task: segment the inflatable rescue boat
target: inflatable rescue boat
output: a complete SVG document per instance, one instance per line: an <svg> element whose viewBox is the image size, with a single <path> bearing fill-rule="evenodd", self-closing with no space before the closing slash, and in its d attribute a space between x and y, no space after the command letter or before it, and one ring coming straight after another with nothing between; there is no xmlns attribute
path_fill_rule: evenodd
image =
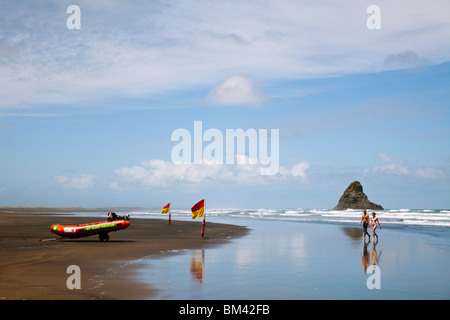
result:
<svg viewBox="0 0 450 320"><path fill-rule="evenodd" d="M50 227L51 231L52 232L62 237L73 238L79 238L99 234L100 241L109 241L109 232L121 230L127 228L130 224L128 220L128 215L124 219L120 219L113 220L110 218L106 221L97 222L84 224L72 225L65 225L55 224Z"/></svg>

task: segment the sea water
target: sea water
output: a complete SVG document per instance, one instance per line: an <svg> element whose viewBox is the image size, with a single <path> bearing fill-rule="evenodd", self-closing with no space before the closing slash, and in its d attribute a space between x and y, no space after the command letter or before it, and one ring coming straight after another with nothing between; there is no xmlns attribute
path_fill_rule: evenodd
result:
<svg viewBox="0 0 450 320"><path fill-rule="evenodd" d="M206 208L207 218L214 222L217 217L230 223L246 220L279 221L298 222L308 222L342 224L354 224L360 222L363 210L355 209L342 210L324 209L283 208L277 209L264 208L248 209L223 208L218 209ZM381 223L398 228L404 226L431 227L450 227L450 209L388 209L375 211ZM165 218L161 213L161 208L153 209L127 210L122 210L121 214L127 213L133 218ZM188 209L181 209L171 208L172 219L191 220L191 211ZM106 213L92 212L81 212L74 214L89 216L106 216ZM368 210L370 217L372 211Z"/></svg>
<svg viewBox="0 0 450 320"><path fill-rule="evenodd" d="M364 210L352 209L344 210L322 209L309 209L295 208L273 209L212 209L206 208L207 216L213 218L220 218L234 220L260 220L302 222L341 223L359 223ZM375 211L380 220L384 224L399 226L409 225L410 226L435 226L450 227L450 209L387 209L389 210ZM130 216L153 218L161 218L160 209L153 210L139 210L129 212ZM182 209L171 209L171 213L174 218L189 219L191 214L190 210ZM372 211L368 210L370 216Z"/></svg>

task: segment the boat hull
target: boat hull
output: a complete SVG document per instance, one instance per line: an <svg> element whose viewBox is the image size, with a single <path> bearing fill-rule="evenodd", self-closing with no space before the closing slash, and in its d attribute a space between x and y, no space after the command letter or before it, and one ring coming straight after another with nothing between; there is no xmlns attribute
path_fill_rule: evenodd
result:
<svg viewBox="0 0 450 320"><path fill-rule="evenodd" d="M109 232L121 230L127 228L130 224L130 222L123 220L117 220L113 221L106 221L75 225L67 225L53 224L50 228L53 233L62 237L71 238L78 238L101 234L105 235ZM102 236L100 239L102 240Z"/></svg>

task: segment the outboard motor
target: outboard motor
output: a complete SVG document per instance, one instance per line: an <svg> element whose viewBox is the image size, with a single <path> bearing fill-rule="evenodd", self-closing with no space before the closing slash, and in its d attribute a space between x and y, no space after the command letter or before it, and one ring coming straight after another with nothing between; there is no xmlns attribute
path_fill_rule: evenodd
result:
<svg viewBox="0 0 450 320"><path fill-rule="evenodd" d="M124 216L119 216L115 213L113 212L109 212L108 215L108 219L106 220L111 221L120 220L124 220L128 221L130 219L129 214L125 214Z"/></svg>
<svg viewBox="0 0 450 320"><path fill-rule="evenodd" d="M113 221L117 220L117 216L116 213L112 212L109 212L108 214L108 218L107 220L109 221Z"/></svg>

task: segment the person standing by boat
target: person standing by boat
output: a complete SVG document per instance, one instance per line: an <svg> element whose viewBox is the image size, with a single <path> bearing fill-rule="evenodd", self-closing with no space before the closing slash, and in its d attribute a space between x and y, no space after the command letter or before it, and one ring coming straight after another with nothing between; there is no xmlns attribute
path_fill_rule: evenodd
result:
<svg viewBox="0 0 450 320"><path fill-rule="evenodd" d="M367 231L367 227L369 226L370 218L366 211L366 209L364 209L362 219L361 217L360 226L362 222L363 224L363 228L364 232L363 239L365 242L365 235L367 234L369 237L369 243L370 241L370 236L368 232Z"/></svg>

